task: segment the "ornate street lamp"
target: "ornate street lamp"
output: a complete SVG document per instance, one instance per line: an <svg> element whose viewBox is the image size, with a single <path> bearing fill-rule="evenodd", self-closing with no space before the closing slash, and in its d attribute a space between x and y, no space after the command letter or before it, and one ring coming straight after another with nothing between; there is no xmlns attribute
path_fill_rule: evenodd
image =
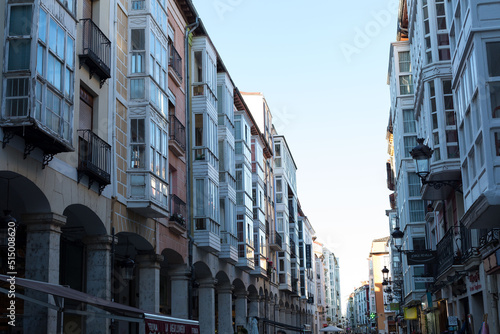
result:
<svg viewBox="0 0 500 334"><path fill-rule="evenodd" d="M391 234L393 239L394 245L398 251L399 252L401 252L403 237L404 237L404 233L401 231L399 226L396 226Z"/></svg>
<svg viewBox="0 0 500 334"><path fill-rule="evenodd" d="M381 270L383 275L383 280L382 284L383 286L387 286L389 284L388 282L388 278L389 270L385 265L384 268Z"/></svg>
<svg viewBox="0 0 500 334"><path fill-rule="evenodd" d="M410 152L410 154L414 160L416 165L416 173L421 180L423 185L428 185L436 189L440 189L446 185L452 187L456 191L463 193L459 188L461 186L457 180L450 180L428 181L427 177L430 173L430 161L432 157L434 150L424 143L425 138L417 138L417 145Z"/></svg>
<svg viewBox="0 0 500 334"><path fill-rule="evenodd" d="M416 164L417 174L422 180L424 182L430 172L430 160L432 156L433 150L428 146L423 144L425 138L417 138L417 146L412 149L410 153Z"/></svg>

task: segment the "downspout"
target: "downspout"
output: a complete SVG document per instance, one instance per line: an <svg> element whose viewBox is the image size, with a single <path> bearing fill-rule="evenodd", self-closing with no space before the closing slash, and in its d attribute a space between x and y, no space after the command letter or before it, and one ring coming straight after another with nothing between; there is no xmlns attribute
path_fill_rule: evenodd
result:
<svg viewBox="0 0 500 334"><path fill-rule="evenodd" d="M111 170L112 189L110 215L110 229L112 238L111 241L110 268L110 300L114 303L114 293L113 289L115 272L114 273L115 253L115 237L116 239L114 224L114 212L117 199L117 174L116 167L117 169L116 138L116 65L116 42L117 22L117 3L113 8L113 22L110 37L113 38L115 48L112 48L111 61L111 68L113 72L113 76L114 80L110 80L109 90L111 98L108 101L108 108L111 112L108 115L108 120L111 124L111 149L112 151ZM116 328L115 319L110 319L110 332L115 333Z"/></svg>
<svg viewBox="0 0 500 334"><path fill-rule="evenodd" d="M197 29L199 25L199 19L197 16L195 22L186 26L185 29L185 39L184 43L185 53L185 92L186 100L185 104L186 132L186 153L187 159L186 168L187 182L186 180L187 196L186 200L187 212L187 225L188 247L188 262L190 273L190 282L188 285L188 319L192 319L192 311L193 303L192 299L193 293L194 273L193 258L192 216L192 205L191 200L192 196L191 177L191 146L190 141L191 135L190 98L190 83L189 66L190 62L189 51L189 35Z"/></svg>

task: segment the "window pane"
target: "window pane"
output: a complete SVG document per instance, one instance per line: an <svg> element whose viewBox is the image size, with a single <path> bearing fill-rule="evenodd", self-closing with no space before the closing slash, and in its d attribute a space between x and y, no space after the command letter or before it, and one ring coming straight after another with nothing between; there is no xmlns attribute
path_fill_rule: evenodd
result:
<svg viewBox="0 0 500 334"><path fill-rule="evenodd" d="M131 79L130 82L130 98L133 99L140 99L144 98L144 79Z"/></svg>
<svg viewBox="0 0 500 334"><path fill-rule="evenodd" d="M72 38L68 36L67 39L66 59L67 66L74 67L74 42Z"/></svg>
<svg viewBox="0 0 500 334"><path fill-rule="evenodd" d="M143 29L132 29L131 32L131 42L132 50L144 50L145 48L145 30Z"/></svg>
<svg viewBox="0 0 500 334"><path fill-rule="evenodd" d="M49 47L51 50L56 51L57 45L57 24L51 19L50 18L49 31Z"/></svg>
<svg viewBox="0 0 500 334"><path fill-rule="evenodd" d="M489 76L492 77L496 76L500 76L500 63L498 60L498 56L500 53L500 42L489 42L491 43L486 43L486 48L488 64L488 68Z"/></svg>
<svg viewBox="0 0 500 334"><path fill-rule="evenodd" d="M37 53L37 71L39 74L44 75L43 69L44 57L45 53L45 49L42 45L38 44Z"/></svg>
<svg viewBox="0 0 500 334"><path fill-rule="evenodd" d="M47 23L47 19L46 16L47 16L46 12L40 9L40 15L38 29L39 29L38 34L39 39L43 41L44 42L46 42L46 32L47 26L46 28Z"/></svg>
<svg viewBox="0 0 500 334"><path fill-rule="evenodd" d="M30 39L18 39L14 40L9 40L9 57L8 70L22 70L29 69L30 55Z"/></svg>
<svg viewBox="0 0 500 334"><path fill-rule="evenodd" d="M53 55L49 53L48 62L48 73L47 78L48 76L48 81L58 89L61 90L62 63L56 59Z"/></svg>
<svg viewBox="0 0 500 334"><path fill-rule="evenodd" d="M495 118L500 118L500 82L492 82L494 83L489 83L490 91L490 97L492 112L492 117Z"/></svg>
<svg viewBox="0 0 500 334"><path fill-rule="evenodd" d="M31 25L32 21L31 6L29 5L27 6L12 6L11 9L10 21L9 30L9 36L14 36L31 35Z"/></svg>
<svg viewBox="0 0 500 334"><path fill-rule="evenodd" d="M59 57L63 59L64 59L65 41L65 34L63 29L58 25L57 26L57 46L56 52Z"/></svg>

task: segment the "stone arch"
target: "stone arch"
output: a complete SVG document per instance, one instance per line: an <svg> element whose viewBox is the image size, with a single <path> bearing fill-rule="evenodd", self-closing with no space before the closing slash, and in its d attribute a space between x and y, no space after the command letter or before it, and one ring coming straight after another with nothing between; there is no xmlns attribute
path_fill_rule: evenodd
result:
<svg viewBox="0 0 500 334"><path fill-rule="evenodd" d="M51 206L48 199L41 189L34 183L23 175L10 171L0 171L0 188L6 190L1 192L0 193L0 200L1 208L11 210L13 218L14 217L19 221L23 214L51 213Z"/></svg>
<svg viewBox="0 0 500 334"><path fill-rule="evenodd" d="M216 275L217 282L217 286L220 287L229 287L231 284L230 278L228 277L227 273L223 271L219 271Z"/></svg>
<svg viewBox="0 0 500 334"><path fill-rule="evenodd" d="M213 278L213 275L211 270L206 263L205 263L201 261L197 261L199 262L194 263L193 268L194 266L194 277L197 281L209 278Z"/></svg>

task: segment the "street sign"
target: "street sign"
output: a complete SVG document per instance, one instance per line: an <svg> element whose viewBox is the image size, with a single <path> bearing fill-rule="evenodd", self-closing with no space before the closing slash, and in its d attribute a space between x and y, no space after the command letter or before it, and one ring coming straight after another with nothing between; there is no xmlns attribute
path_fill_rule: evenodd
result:
<svg viewBox="0 0 500 334"><path fill-rule="evenodd" d="M435 281L434 278L435 277L414 277L414 282L417 283L433 283Z"/></svg>

